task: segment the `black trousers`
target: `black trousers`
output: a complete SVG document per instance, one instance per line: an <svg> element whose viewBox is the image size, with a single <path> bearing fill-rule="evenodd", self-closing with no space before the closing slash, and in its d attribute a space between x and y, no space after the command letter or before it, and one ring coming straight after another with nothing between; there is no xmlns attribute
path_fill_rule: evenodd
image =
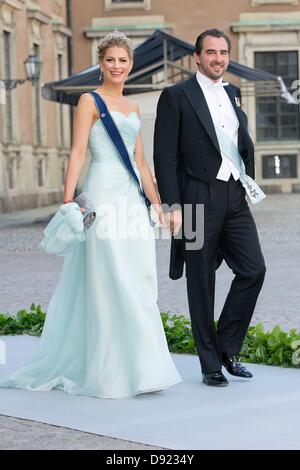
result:
<svg viewBox="0 0 300 470"><path fill-rule="evenodd" d="M183 227L183 233L187 223L192 223L192 229L196 229L196 204L204 204L204 243L202 249L190 250L185 249L185 254L188 300L192 326L192 330L203 373L210 373L222 369L222 353L235 354L240 352L249 325L252 317L259 293L263 284L266 268L259 241L255 223L245 198L246 193L239 180L235 181L232 176L228 182L216 180L211 184L187 177L182 193L182 202L191 206L192 210L190 220L186 217L187 209L183 211L185 220ZM224 260L235 275L233 280L216 328L214 322L215 272L218 249L222 249Z"/></svg>

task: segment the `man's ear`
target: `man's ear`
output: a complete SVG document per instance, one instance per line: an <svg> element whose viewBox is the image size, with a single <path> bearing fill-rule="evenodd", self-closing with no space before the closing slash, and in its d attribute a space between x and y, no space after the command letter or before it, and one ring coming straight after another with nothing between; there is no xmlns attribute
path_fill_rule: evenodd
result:
<svg viewBox="0 0 300 470"><path fill-rule="evenodd" d="M195 63L199 66L200 65L200 61L199 56L195 53L194 52L194 57Z"/></svg>

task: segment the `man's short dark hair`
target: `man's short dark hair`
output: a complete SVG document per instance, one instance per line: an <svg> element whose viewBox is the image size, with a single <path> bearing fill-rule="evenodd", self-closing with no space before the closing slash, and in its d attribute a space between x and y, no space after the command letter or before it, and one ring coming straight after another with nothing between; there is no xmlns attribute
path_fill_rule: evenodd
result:
<svg viewBox="0 0 300 470"><path fill-rule="evenodd" d="M231 48L231 41L229 37L222 31L217 29L210 29L201 33L197 38L195 45L195 53L199 56L203 48L204 37L211 36L218 38L222 37L226 40L228 47L228 51L230 54Z"/></svg>

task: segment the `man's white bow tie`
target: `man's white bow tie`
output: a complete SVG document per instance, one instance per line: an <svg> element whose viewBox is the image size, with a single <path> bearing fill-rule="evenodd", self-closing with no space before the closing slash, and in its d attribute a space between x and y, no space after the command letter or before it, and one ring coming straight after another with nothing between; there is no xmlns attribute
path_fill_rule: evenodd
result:
<svg viewBox="0 0 300 470"><path fill-rule="evenodd" d="M213 83L211 86L214 88L223 87L229 85L229 83L227 82L220 81L222 82Z"/></svg>

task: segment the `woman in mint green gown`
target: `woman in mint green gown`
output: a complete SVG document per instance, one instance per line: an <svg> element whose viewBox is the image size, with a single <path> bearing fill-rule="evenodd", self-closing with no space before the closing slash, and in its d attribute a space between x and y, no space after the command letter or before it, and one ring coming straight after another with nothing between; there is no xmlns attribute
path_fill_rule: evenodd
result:
<svg viewBox="0 0 300 470"><path fill-rule="evenodd" d="M65 181L64 204L72 200L74 192L84 160L85 150L89 147L91 159L83 187L96 207L97 216L93 224L86 232L86 242L76 244L65 257L62 273L48 307L39 350L32 363L0 379L0 386L26 389L36 391L48 391L55 388L69 394L109 398L133 397L142 393L164 390L182 380L170 356L157 303L157 284L155 246L155 239L146 208L135 182L128 172L104 128L91 95L85 92L80 98L74 118L73 144ZM123 139L134 168L147 195L161 218L162 214L151 173L143 157L140 133L141 123L136 105L122 95L123 86L132 66L132 46L124 34L117 32L106 35L99 47L99 60L104 79L103 85L96 90L106 103Z"/></svg>

